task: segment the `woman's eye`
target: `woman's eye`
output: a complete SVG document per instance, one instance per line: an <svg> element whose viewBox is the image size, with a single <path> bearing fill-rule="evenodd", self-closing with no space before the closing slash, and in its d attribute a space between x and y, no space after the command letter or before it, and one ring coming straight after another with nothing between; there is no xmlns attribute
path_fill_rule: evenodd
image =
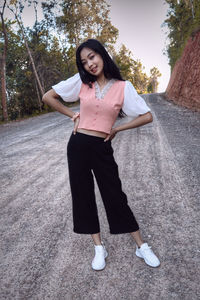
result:
<svg viewBox="0 0 200 300"><path fill-rule="evenodd" d="M93 59L94 57L94 55L90 56L90 59Z"/></svg>

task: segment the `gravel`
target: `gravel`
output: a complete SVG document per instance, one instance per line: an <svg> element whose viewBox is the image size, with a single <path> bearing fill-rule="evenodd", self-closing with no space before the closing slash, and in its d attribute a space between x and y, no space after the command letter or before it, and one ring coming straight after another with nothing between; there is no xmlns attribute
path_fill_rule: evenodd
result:
<svg viewBox="0 0 200 300"><path fill-rule="evenodd" d="M0 179L1 183L0 220L0 257L1 261L0 284L1 290L0 299L10 299L90 300L108 300L135 299L146 300L169 299L194 300L200 298L199 282L200 278L199 264L200 252L199 234L200 156L200 114L175 105L171 102L165 100L162 94L143 95L152 110L154 122L139 128L118 133L112 143L124 190L127 194L129 203L139 223L142 235L161 260L161 266L155 269L148 266L142 260L135 256L135 245L130 234L111 235L98 189L96 186L97 202L103 240L109 253L106 269L97 273L90 268L94 252L93 244L89 235L73 234L72 227L71 200L66 155L66 145L72 130L72 121L56 112L18 122L12 122L0 126Z"/></svg>

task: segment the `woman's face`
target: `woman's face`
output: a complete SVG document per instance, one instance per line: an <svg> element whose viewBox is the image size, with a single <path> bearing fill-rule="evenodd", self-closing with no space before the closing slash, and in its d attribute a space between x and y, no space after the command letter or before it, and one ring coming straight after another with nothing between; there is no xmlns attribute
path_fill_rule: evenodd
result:
<svg viewBox="0 0 200 300"><path fill-rule="evenodd" d="M80 53L80 55L81 61L85 70L89 73L93 75L98 77L98 76L102 75L103 71L103 66L104 66L102 57L97 53L93 50L89 48L83 48Z"/></svg>

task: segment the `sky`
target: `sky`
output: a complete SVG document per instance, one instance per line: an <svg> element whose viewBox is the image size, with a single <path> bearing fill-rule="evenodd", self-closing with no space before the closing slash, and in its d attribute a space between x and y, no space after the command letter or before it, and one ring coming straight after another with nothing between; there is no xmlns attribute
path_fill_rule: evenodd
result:
<svg viewBox="0 0 200 300"><path fill-rule="evenodd" d="M119 49L122 43L133 53L133 59L139 59L145 68L144 71L150 77L150 69L156 66L162 75L158 79L159 84L158 88L158 92L165 92L170 76L170 67L168 63L168 57L162 53L166 49L167 39L167 27L161 28L162 24L167 17L166 17L168 6L164 0L105 0L110 6L110 14L111 22L119 31L119 37L117 43L117 49ZM33 8L25 9L23 16L23 21L26 26L33 26L34 14ZM10 13L8 11L8 17L11 17ZM39 11L39 19L41 18L41 14Z"/></svg>
<svg viewBox="0 0 200 300"><path fill-rule="evenodd" d="M164 0L106 0L109 5L111 5L110 12L111 21L114 26L118 28L119 32L118 47L123 43L132 53L134 59L139 59L145 68L144 70L149 77L150 73L150 69L154 67L158 68L162 76L158 78L159 83L158 92L165 92L170 76L170 67L168 63L168 57L162 53L166 49L167 41L167 27L161 28L162 24L167 17L166 17L168 6Z"/></svg>

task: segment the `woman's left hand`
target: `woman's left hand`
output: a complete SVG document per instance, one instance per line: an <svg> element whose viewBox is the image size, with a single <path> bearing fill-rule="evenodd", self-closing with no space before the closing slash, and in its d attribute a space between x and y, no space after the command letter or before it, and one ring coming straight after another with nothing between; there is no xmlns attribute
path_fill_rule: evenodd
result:
<svg viewBox="0 0 200 300"><path fill-rule="evenodd" d="M117 132L118 131L114 128L112 128L110 134L108 134L104 141L105 142L109 140L112 140L115 136Z"/></svg>

